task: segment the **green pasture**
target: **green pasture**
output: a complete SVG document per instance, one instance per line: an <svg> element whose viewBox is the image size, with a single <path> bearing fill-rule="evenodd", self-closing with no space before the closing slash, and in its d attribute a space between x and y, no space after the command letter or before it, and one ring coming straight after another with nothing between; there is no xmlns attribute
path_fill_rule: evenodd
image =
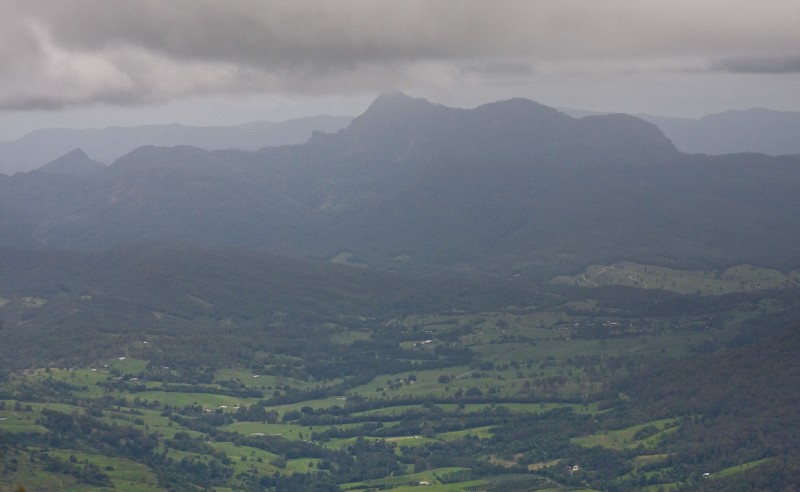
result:
<svg viewBox="0 0 800 492"><path fill-rule="evenodd" d="M245 398L207 393L194 393L170 392L153 390L133 393L126 393L122 394L131 404L135 398L144 401L152 402L157 401L161 404L179 408L195 405L199 405L210 410L214 410L225 406L229 411L236 407L254 403L258 400L254 398Z"/></svg>
<svg viewBox="0 0 800 492"><path fill-rule="evenodd" d="M263 475L317 472L320 460L303 457L289 459L252 447L212 441L212 437L169 420L165 405L176 415L186 406L199 406L211 412L234 413L238 407L256 404L260 399L213 394L221 389L263 389L265 401L271 399L274 389L298 398L295 403L266 407L284 418L289 412L328 409L337 405L349 411L348 398L360 397L376 407L359 413L331 412L342 417L365 417L363 422L308 426L291 423L234 422L218 428L245 436L275 436L294 441L311 441L313 432L354 429L380 420L383 430L405 424L405 412L428 412L432 420L440 409L462 422L456 431L431 434L429 426L402 431L400 436L378 437L380 432L358 432L370 435L348 438L336 438L316 443L330 449L342 449L360 439L390 442L399 458L416 457L421 445L448 444L472 436L479 440L472 443L489 447L495 425L475 426L477 413L507 408L509 423L522 414L537 414L564 407L585 415L600 414L599 403L555 403L560 399L577 402L590 400L602 390L602 383L627 374L644 361L691 355L706 347L711 351L740 334L740 325L784 308L778 296L738 305L706 298L719 313L625 318L597 300L585 299L563 302L554 294L553 304L543 310L500 308L496 311L470 314L453 312L436 316L409 316L396 322L403 349L434 354L435 347L450 344L469 348L476 357L462 365L376 375L366 383L317 400L302 400L307 390L322 385L317 381L255 373L245 365L216 369L213 384L194 384L191 393L164 390L168 384L197 379L176 370L148 370L141 349L144 341L126 341L118 356L83 368L44 368L9 374L0 387L6 398L35 393L38 403L6 399L0 413L0 433L22 440L21 433L47 433L47 429L36 423L45 407L68 414L86 412L91 405L103 410L91 412L98 420L171 439L179 431L200 439L230 458L234 475L248 472ZM594 266L582 274L587 283L634 284L645 289L668 283L672 291L710 294L776 288L800 281L800 272L785 273L742 265L723 272L686 272L623 262L612 267ZM663 438L678 429L679 417L648 422L570 439L573 444L625 452L631 471L619 479L656 478L667 472L668 448L662 447ZM502 483L501 477L483 477L479 480L457 482L451 474L465 469L447 468L343 485L342 489L420 490L420 482L430 482L422 491L489 490ZM119 458L111 458L70 449L66 446L51 454L65 460L74 454L79 463L89 460L110 476L115 490L137 492L156 490L155 476L146 466ZM40 471L16 474L33 490L94 490L77 486L72 479ZM345 346L380 335L387 327L383 322L370 332L331 326L332 340L340 345L342 362L350 353ZM760 460L716 471L710 470L710 478L729 476L764 463ZM300 358L266 353L257 363L281 365ZM171 449L166 452L175 462L188 457L208 461L211 456ZM105 385L120 379L141 378L135 389L131 384ZM195 413L197 427L220 424ZM425 397L451 403L399 404L410 401L425 401ZM529 399L543 403L501 403L502 399ZM619 425L598 418L597 428ZM400 468L407 471L414 466L400 459ZM558 486L542 481L536 490ZM161 452L169 446L161 440L156 449ZM324 385L335 385L343 380L325 380ZM483 448L481 459L495 454ZM42 403L50 399L77 403ZM468 403L493 399L497 403ZM537 468L529 468L534 481ZM301 363L291 370L303 371ZM361 374L374 374L369 367ZM481 424L496 422L481 418Z"/></svg>
<svg viewBox="0 0 800 492"><path fill-rule="evenodd" d="M158 485L157 479L150 469L144 465L124 458L117 458L96 454L89 454L67 450L48 450L46 454L68 461L71 456L75 456L79 464L87 461L96 466L112 480L114 490L125 492L148 492L161 489Z"/></svg>
<svg viewBox="0 0 800 492"><path fill-rule="evenodd" d="M185 429L161 415L161 411L149 409L136 409L134 414L123 411L118 412L107 410L104 411L104 420L108 421L115 424L132 426L148 433L154 433L167 438L172 438L176 432L187 432L191 435L195 436L200 434L198 432ZM140 419L142 423L137 423Z"/></svg>
<svg viewBox="0 0 800 492"><path fill-rule="evenodd" d="M641 455L637 456L632 460L636 468L661 462L667 460L670 454L662 453L660 454L653 454Z"/></svg>
<svg viewBox="0 0 800 492"><path fill-rule="evenodd" d="M423 490L426 492L462 492L466 490L487 490L487 482L483 480L474 480L470 481L444 484L440 483L431 483L430 485L422 487L421 490L419 483L388 488L382 490L391 490L397 492L418 491Z"/></svg>
<svg viewBox="0 0 800 492"><path fill-rule="evenodd" d="M243 369L224 368L216 370L214 381L218 383L231 380L241 383L248 387L264 387L269 386L274 388L277 383L275 376L267 375L262 375L256 374L249 370Z"/></svg>
<svg viewBox="0 0 800 492"><path fill-rule="evenodd" d="M278 411L280 415L284 415L286 413L292 411L298 411L302 408L307 406L316 409L330 408L336 406L344 407L346 403L346 396L335 396L322 399L310 400L306 400L299 402L290 404L280 405L268 408Z"/></svg>
<svg viewBox="0 0 800 492"><path fill-rule="evenodd" d="M742 472L761 465L765 463L770 461L770 457L734 466L720 470L716 472L711 472L710 478L720 478Z"/></svg>
<svg viewBox="0 0 800 492"><path fill-rule="evenodd" d="M297 440L310 439L311 433L315 431L319 431L328 429L332 426L314 426L313 430L307 427L289 423L274 423L276 424L253 422L234 422L221 428L244 435L252 435L279 436L285 439L292 440ZM337 426L345 429L348 425ZM349 426L354 426L357 424L349 424Z"/></svg>
<svg viewBox="0 0 800 492"><path fill-rule="evenodd" d="M36 422L40 417L42 409L46 408L64 413L83 412L83 408L67 404L59 403L47 403L25 402L18 402L14 400L0 400L5 403L5 409L0 411L0 432L19 433L44 433L48 430Z"/></svg>
<svg viewBox="0 0 800 492"><path fill-rule="evenodd" d="M456 431L437 434L437 439L444 441L460 440L469 437L475 437L479 439L489 439L493 437L492 430L495 426L483 426L481 427L477 427Z"/></svg>
<svg viewBox="0 0 800 492"><path fill-rule="evenodd" d="M436 438L432 438L419 435L414 435L412 436L402 436L383 438L384 441L395 444L400 448L406 447L411 448L439 441L442 439Z"/></svg>
<svg viewBox="0 0 800 492"><path fill-rule="evenodd" d="M479 485L486 482L480 481L465 482L449 484L441 484L440 477L459 472L468 472L470 469L454 467L447 468L439 468L423 472L352 483L343 484L339 487L346 491L351 490L375 489L382 490L408 490L414 486L414 490L437 491L462 491L464 486L475 485ZM421 482L427 482L431 485L425 486L423 490L419 488ZM450 487L456 485L460 486L457 488Z"/></svg>
<svg viewBox="0 0 800 492"><path fill-rule="evenodd" d="M17 460L19 464L17 471L13 472L4 471L0 476L0 490L6 491L12 491L16 490L18 485L23 485L27 491L57 491L62 492L99 491L104 489L82 487L77 485L76 481L71 477L45 471L35 462L31 461L30 456L28 452L19 452L14 454L13 459ZM32 449L30 451L36 451Z"/></svg>
<svg viewBox="0 0 800 492"><path fill-rule="evenodd" d="M235 470L234 475L249 471L257 473L261 475L271 475L276 472L283 474L288 472L288 459L286 467L280 468L270 463L280 458L279 456L256 448L245 446L238 446L232 443L226 442L215 442L210 444L213 448L224 453L230 458Z"/></svg>
<svg viewBox="0 0 800 492"><path fill-rule="evenodd" d="M210 458L206 455L169 448L166 453L167 458L169 458L176 462L185 459L192 459L207 460Z"/></svg>
<svg viewBox="0 0 800 492"><path fill-rule="evenodd" d="M567 403L543 402L541 403L481 403L465 404L463 410L466 413L481 412L488 408L506 408L512 412L519 413L523 412L536 414L543 413L559 408L570 408L576 413L594 414L598 411L597 404L585 404ZM454 410L459 405L451 404L438 405L446 410Z"/></svg>
<svg viewBox="0 0 800 492"><path fill-rule="evenodd" d="M216 371L214 380L216 384L232 380L242 384L248 388L252 388L268 390L276 388L279 385L284 385L303 390L317 385L317 382L300 380L284 376L277 376L266 374L258 374L246 369L223 368ZM332 385L336 380L325 382Z"/></svg>
<svg viewBox="0 0 800 492"><path fill-rule="evenodd" d="M47 368L28 373L21 376L26 382L35 383L46 381L58 381L70 384L78 389L74 393L83 397L92 398L101 396L105 390L98 383L105 382L111 379L108 369L98 368Z"/></svg>
<svg viewBox="0 0 800 492"><path fill-rule="evenodd" d="M0 432L11 433L44 433L48 430L35 422L39 415L30 412L7 410L0 410Z"/></svg>
<svg viewBox="0 0 800 492"><path fill-rule="evenodd" d="M213 442L209 444L219 451L221 451L227 455L233 460L240 460L243 455L249 460L255 461L259 458L266 462L278 458L278 455L254 447L237 445L230 442Z"/></svg>
<svg viewBox="0 0 800 492"><path fill-rule="evenodd" d="M408 371L392 374L380 374L367 383L353 388L348 393L368 397L379 396L382 391L389 397L401 396L399 397L434 395L444 395L447 384L439 383L438 378L442 375L448 375L454 377L470 370L465 365L440 369L417 371ZM399 385L396 389L389 389L392 384ZM410 381L409 376L414 376L416 380Z"/></svg>
<svg viewBox="0 0 800 492"><path fill-rule="evenodd" d="M49 456L70 462L70 457L74 456L76 466L80 467L83 463L88 462L96 466L109 477L113 485L113 490L123 492L153 492L163 490L157 483L156 478L147 466L122 458L116 458L95 454L89 454L77 450L63 449L38 450L33 447L24 452L15 452L13 458L17 460L19 464L17 471L12 473L7 471L0 476L0 490L15 490L17 484L23 485L28 491L61 491L72 492L107 491L112 489L104 487L91 486L83 483L79 484L73 477L45 471L38 465L39 459L32 461L30 453L36 452L45 453Z"/></svg>
<svg viewBox="0 0 800 492"><path fill-rule="evenodd" d="M598 446L610 449L621 450L633 449L641 446L646 449L651 449L657 446L661 438L665 435L674 431L678 428L675 424L678 419L662 419L617 430L604 432L597 434L572 438L571 441L576 444L585 447L594 447ZM636 433L651 425L658 429L657 433L641 439L635 439Z"/></svg>

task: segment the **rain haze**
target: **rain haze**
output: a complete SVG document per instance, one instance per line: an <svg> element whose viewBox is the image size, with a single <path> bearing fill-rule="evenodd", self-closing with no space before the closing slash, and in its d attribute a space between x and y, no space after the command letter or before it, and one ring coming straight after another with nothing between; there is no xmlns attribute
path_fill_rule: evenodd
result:
<svg viewBox="0 0 800 492"><path fill-rule="evenodd" d="M661 2L653 1L399 1L275 2L253 1L153 1L117 2L82 0L3 1L0 6L0 139L12 139L36 128L125 126L174 122L196 125L225 125L257 120L275 121L316 114L359 115L380 91L393 88L446 105L468 107L510 97L524 97L552 106L591 110L696 117L718 111L756 107L800 111L800 3L793 0L758 2L709 0Z"/></svg>

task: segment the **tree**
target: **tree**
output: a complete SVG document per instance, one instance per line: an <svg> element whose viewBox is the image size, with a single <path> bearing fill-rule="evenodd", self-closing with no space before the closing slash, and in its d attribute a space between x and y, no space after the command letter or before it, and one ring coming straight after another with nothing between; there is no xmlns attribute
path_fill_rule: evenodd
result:
<svg viewBox="0 0 800 492"><path fill-rule="evenodd" d="M479 388L475 387L471 387L465 392L465 396L468 397L478 397L482 396L482 392Z"/></svg>

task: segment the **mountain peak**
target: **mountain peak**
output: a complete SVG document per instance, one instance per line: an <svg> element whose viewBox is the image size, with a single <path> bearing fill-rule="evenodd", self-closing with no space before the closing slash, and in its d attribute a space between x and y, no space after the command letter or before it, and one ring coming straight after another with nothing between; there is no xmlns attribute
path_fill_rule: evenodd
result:
<svg viewBox="0 0 800 492"><path fill-rule="evenodd" d="M402 111L408 111L408 109L434 106L433 104L422 98L416 98L409 96L397 89L382 92L370 105L364 115L371 113L389 111L393 112Z"/></svg>
<svg viewBox="0 0 800 492"><path fill-rule="evenodd" d="M368 140L388 135L398 136L403 135L407 137L412 134L419 134L423 125L433 122L432 113L445 107L430 102L422 98L413 98L397 90L380 93L364 113L353 120L347 131L349 135Z"/></svg>
<svg viewBox="0 0 800 492"><path fill-rule="evenodd" d="M529 112L537 111L551 115L559 113L557 109L526 98L516 97L513 98L497 101L481 105L477 109L485 111L502 111L506 112L523 110Z"/></svg>
<svg viewBox="0 0 800 492"><path fill-rule="evenodd" d="M381 92L377 98L378 99L407 99L405 100L414 99L410 96L409 96L400 90L396 88L391 88Z"/></svg>
<svg viewBox="0 0 800 492"><path fill-rule="evenodd" d="M38 169L39 171L51 174L59 174L80 176L84 176L98 170L107 167L103 164L93 160L80 148L77 148L43 166Z"/></svg>

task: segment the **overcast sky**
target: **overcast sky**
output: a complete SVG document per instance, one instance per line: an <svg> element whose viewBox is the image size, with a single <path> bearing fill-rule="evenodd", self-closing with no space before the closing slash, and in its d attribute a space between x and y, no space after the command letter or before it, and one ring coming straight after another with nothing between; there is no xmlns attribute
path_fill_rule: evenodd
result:
<svg viewBox="0 0 800 492"><path fill-rule="evenodd" d="M279 120L311 114L358 114L383 90L393 88L448 105L467 107L519 95L558 107L699 117L720 110L758 106L800 112L800 0L733 1L713 0L538 0L534 1L406 0L269 1L139 0L0 0L0 139L15 138L35 127L133 125L148 123L230 124L256 120Z"/></svg>

